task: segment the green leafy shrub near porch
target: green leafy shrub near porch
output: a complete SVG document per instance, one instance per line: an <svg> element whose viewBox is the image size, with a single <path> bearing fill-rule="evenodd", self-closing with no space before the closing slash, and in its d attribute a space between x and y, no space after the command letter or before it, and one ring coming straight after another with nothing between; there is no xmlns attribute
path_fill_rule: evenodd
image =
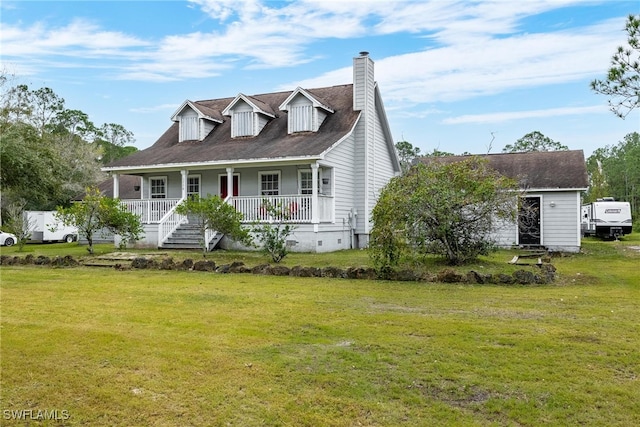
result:
<svg viewBox="0 0 640 427"><path fill-rule="evenodd" d="M289 207L284 207L282 203L274 204L265 199L263 202L262 207L271 220L266 223L255 223L252 230L258 237L262 244L263 252L271 257L275 263L279 263L288 253L286 242L287 239L295 229L294 225L287 223L291 218L291 211Z"/></svg>
<svg viewBox="0 0 640 427"><path fill-rule="evenodd" d="M85 196L82 201L73 204L67 208L58 207L56 217L65 225L77 227L80 235L85 236L88 242L88 250L92 255L94 250L93 243L95 234L103 230L107 230L122 237L122 245L139 240L144 232L138 216L126 210L119 200L104 196L97 188L87 188Z"/></svg>
<svg viewBox="0 0 640 427"><path fill-rule="evenodd" d="M253 241L249 231L242 227L241 222L243 218L241 213L217 195L209 195L205 198L194 195L188 198L176 207L176 212L181 215L189 216L196 221L201 233L201 244L204 255L208 250L206 239L206 231L211 230L221 233L230 238L249 246L253 246Z"/></svg>

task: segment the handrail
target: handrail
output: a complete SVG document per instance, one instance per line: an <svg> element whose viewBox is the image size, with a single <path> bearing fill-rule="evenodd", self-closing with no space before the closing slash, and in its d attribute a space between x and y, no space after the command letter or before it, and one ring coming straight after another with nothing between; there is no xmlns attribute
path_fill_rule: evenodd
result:
<svg viewBox="0 0 640 427"><path fill-rule="evenodd" d="M161 247L162 245L168 238L179 226L187 221L187 217L183 215L177 214L175 211L177 207L186 199L184 197L179 200L177 204L170 209L159 221L158 226L158 247Z"/></svg>

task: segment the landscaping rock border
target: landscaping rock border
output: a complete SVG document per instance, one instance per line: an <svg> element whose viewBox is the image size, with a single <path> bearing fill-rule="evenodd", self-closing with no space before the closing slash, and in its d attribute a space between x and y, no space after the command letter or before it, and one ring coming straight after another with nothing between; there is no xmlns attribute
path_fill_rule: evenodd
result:
<svg viewBox="0 0 640 427"><path fill-rule="evenodd" d="M120 261L110 266L119 270L133 269L188 270L223 274L236 273L247 273L276 276L315 277L378 280L412 281L451 283L520 285L547 284L554 283L556 276L556 269L552 264L544 263L539 266L532 266L530 270L520 269L511 274L500 273L495 275L482 273L472 270L465 274L449 269L445 269L435 274L420 274L412 270L397 270L386 274L383 280L374 269L370 267L351 267L346 269L330 266L321 268L313 267L295 266L290 268L282 265L261 264L252 268L247 267L243 262L235 262L217 266L215 262L210 260L204 260L194 261L190 259L177 263L170 257L159 260L145 257L136 257L128 265ZM0 265L4 266L17 265L33 265L55 267L76 267L84 264L70 256L58 257L34 256L30 254L24 257L0 255Z"/></svg>

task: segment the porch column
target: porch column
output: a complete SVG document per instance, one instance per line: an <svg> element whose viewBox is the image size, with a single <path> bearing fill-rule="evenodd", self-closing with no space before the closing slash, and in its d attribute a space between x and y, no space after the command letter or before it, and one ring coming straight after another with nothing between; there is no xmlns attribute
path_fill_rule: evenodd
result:
<svg viewBox="0 0 640 427"><path fill-rule="evenodd" d="M318 168L319 168L317 163L311 163L312 179L312 201L311 205L312 209L311 214L312 215L311 219L313 224L319 224L318 205L319 200L318 195Z"/></svg>
<svg viewBox="0 0 640 427"><path fill-rule="evenodd" d="M115 173L114 175L113 173L113 198L119 198L119 174Z"/></svg>
<svg viewBox="0 0 640 427"><path fill-rule="evenodd" d="M234 168L232 167L228 167L226 168L227 178L227 197L233 197L233 176Z"/></svg>
<svg viewBox="0 0 640 427"><path fill-rule="evenodd" d="M181 191L182 197L181 195L182 200L187 198L187 189L188 189L187 185L188 171L183 169L182 171L181 169Z"/></svg>

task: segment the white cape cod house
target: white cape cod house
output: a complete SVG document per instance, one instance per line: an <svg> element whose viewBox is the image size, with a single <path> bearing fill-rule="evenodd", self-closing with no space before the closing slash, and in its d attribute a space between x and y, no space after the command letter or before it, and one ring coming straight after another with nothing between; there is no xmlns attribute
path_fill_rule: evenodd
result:
<svg viewBox="0 0 640 427"><path fill-rule="evenodd" d="M218 195L240 211L246 224L271 220L263 206L265 201L287 207L297 228L287 243L291 250L320 252L368 246L371 211L382 188L394 176L400 173L400 167L379 90L374 78L374 64L365 51L353 60L353 84L312 89L297 88L293 91L199 101L185 101L172 116L173 124L151 147L114 162L104 168L113 178L113 198L132 191L122 188L123 183L137 182L136 199L120 199L130 210L140 215L145 231L143 244L167 248L175 236L188 226L188 218L175 213L175 207L191 195ZM209 247L216 245L221 237L211 229ZM234 242L221 238L221 247L234 247Z"/></svg>

